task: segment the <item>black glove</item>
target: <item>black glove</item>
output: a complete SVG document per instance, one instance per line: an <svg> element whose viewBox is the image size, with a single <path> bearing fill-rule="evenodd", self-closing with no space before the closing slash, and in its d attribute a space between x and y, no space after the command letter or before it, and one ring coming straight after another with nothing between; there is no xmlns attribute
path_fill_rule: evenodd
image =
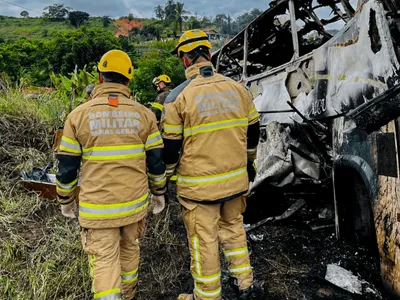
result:
<svg viewBox="0 0 400 300"><path fill-rule="evenodd" d="M249 182L254 182L257 172L257 170L254 162L250 161L248 161L247 166L248 178L249 176Z"/></svg>

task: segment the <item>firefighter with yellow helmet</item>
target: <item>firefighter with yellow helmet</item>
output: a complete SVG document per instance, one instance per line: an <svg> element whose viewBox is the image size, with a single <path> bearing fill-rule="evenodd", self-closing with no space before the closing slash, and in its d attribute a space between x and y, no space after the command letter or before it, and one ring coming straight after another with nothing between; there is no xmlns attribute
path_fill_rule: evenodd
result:
<svg viewBox="0 0 400 300"><path fill-rule="evenodd" d="M245 211L249 182L254 180L255 174L253 164L259 139L259 115L255 108L250 93L240 84L217 73L210 61L210 51L212 47L205 33L200 30L192 30L184 33L173 53L183 60L187 81L173 90L165 102L162 123L164 146L164 161L166 165L168 178L177 170L177 190L179 202L183 207L183 217L187 232L191 258L191 271L194 282L194 294L180 294L178 300L216 300L222 298L221 287L221 274L219 256L219 242L229 265L230 281L236 291L238 299L257 299L253 283L253 271L250 262L242 213Z"/></svg>
<svg viewBox="0 0 400 300"><path fill-rule="evenodd" d="M95 299L133 299L137 289L139 261L139 240L144 234L146 216L150 205L154 214L161 212L165 205L164 196L166 189L165 166L162 161L163 143L154 114L142 105L130 99L131 92L128 85L133 75L132 62L127 54L119 50L112 50L103 55L98 66L100 84L95 87L91 94L93 99L74 109L67 118L58 154L59 168L56 176L58 200L64 208L63 215L74 217L69 212L74 209L79 170L81 174L79 200L79 221L82 228L81 234L83 247L89 258L90 272L93 280L92 289Z"/></svg>
<svg viewBox="0 0 400 300"><path fill-rule="evenodd" d="M151 105L151 110L155 113L158 124L160 121L164 103L166 99L170 92L171 78L167 75L163 74L153 79L153 84L157 90L158 91L158 95L155 101Z"/></svg>

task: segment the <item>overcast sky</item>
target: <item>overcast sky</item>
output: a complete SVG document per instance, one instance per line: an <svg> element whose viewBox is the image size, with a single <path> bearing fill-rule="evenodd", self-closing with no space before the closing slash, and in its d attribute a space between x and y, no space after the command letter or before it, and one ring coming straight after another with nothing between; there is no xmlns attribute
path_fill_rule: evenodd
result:
<svg viewBox="0 0 400 300"><path fill-rule="evenodd" d="M113 18L117 18L121 16L127 16L130 12L136 17L155 17L154 8L158 5L165 6L166 0L72 0L0 0L0 15L15 16L20 16L21 11L27 10L32 17L41 15L44 7L57 3L63 3L68 7L87 12L93 16L109 16ZM180 0L184 5L184 9L194 15L211 17L221 13L228 14L234 17L256 8L263 10L263 11L269 7L270 0ZM330 18L331 9L326 7L316 12L318 16L324 18ZM337 22L328 26L327 29L339 29L343 27L344 22ZM354 8L357 4L357 0L350 0Z"/></svg>
<svg viewBox="0 0 400 300"><path fill-rule="evenodd" d="M80 10L85 11L94 16L101 16L108 15L112 17L126 16L130 13L137 17L154 17L154 7L158 5L165 5L165 0L74 0L58 0L54 1L50 0L0 0L0 15L19 16L21 11L25 9L14 5L24 6L31 16L36 16L40 15L44 7L56 3L64 3L66 6L71 7L75 10ZM185 4L184 8L192 13L204 16L213 16L220 13L224 13L234 16L241 14L254 8L258 8L264 10L269 7L270 0L180 0Z"/></svg>

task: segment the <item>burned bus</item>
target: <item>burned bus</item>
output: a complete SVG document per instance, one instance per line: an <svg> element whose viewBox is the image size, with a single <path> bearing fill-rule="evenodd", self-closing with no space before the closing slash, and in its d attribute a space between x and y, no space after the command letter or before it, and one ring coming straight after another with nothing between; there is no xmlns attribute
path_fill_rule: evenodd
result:
<svg viewBox="0 0 400 300"><path fill-rule="evenodd" d="M372 242L379 252L383 282L394 295L400 296L400 186L399 182L400 148L400 1L396 0L295 0L274 0L268 9L214 54L212 59L217 71L244 84L253 96L255 105L261 116L262 135L256 163L258 170L256 181L252 184L249 200L262 197L267 210L270 203L275 202L294 211L305 204L292 196L324 190L329 191L327 206L331 205L332 219L338 237L353 238L363 242ZM266 188L282 191L282 197L275 196L270 200L265 193Z"/></svg>

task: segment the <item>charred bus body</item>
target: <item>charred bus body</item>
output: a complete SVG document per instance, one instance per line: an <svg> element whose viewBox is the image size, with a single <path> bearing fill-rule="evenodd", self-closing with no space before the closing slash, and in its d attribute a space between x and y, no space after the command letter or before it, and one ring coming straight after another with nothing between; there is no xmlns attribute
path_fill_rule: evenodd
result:
<svg viewBox="0 0 400 300"><path fill-rule="evenodd" d="M256 107L260 113L263 132L257 159L258 174L251 188L251 196L263 197L267 209L271 202L280 201L289 208L290 200L284 195L298 191L328 190L335 220L337 235L373 242L379 251L383 282L394 295L400 296L400 179L399 175L400 157L400 0L355 0L277 0L270 3L271 7L213 55L213 62L219 72L243 83L253 95ZM266 199L263 192L266 188L284 191L281 198ZM331 24L340 22L344 25L340 31L329 30ZM317 10L322 10L322 18Z"/></svg>

